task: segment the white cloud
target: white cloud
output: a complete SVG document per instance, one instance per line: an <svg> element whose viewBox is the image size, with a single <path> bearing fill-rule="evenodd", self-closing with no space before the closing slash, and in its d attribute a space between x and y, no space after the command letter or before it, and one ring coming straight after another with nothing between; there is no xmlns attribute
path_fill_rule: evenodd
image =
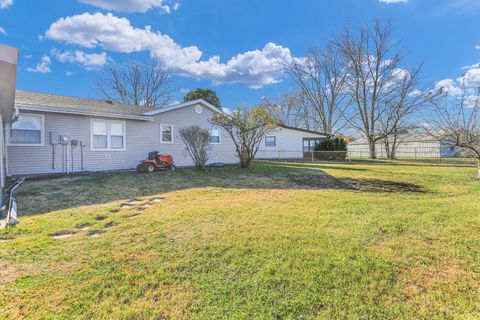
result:
<svg viewBox="0 0 480 320"><path fill-rule="evenodd" d="M74 72L68 71L66 71L65 74L65 76L69 77L74 75Z"/></svg>
<svg viewBox="0 0 480 320"><path fill-rule="evenodd" d="M458 87L453 79L445 79L438 81L435 85L435 89L440 90L440 89L444 92L450 95L457 96L457 95L461 95L462 92L460 88Z"/></svg>
<svg viewBox="0 0 480 320"><path fill-rule="evenodd" d="M86 67L86 69L90 70L94 69L99 68L106 64L108 60L108 56L104 51L98 54L92 53L94 54L88 54L80 50L72 51L67 51L61 52L55 49L54 48L51 52L54 57L63 63L67 62L72 63L77 63L82 65Z"/></svg>
<svg viewBox="0 0 480 320"><path fill-rule="evenodd" d="M39 63L33 68L29 67L25 70L29 71L27 72L43 73L43 74L52 72L51 71L50 67L51 65L51 60L49 56L43 55Z"/></svg>
<svg viewBox="0 0 480 320"><path fill-rule="evenodd" d="M4 9L8 7L13 4L13 0L0 0L0 9Z"/></svg>
<svg viewBox="0 0 480 320"><path fill-rule="evenodd" d="M477 45L475 48L478 50L480 50L480 45Z"/></svg>
<svg viewBox="0 0 480 320"><path fill-rule="evenodd" d="M205 59L203 52L196 46L182 47L167 35L153 31L149 25L142 29L132 26L129 20L125 18L118 18L110 13L106 14L98 13L94 14L84 13L83 14L62 18L52 24L45 34L48 39L79 45L90 49L99 47L105 50L124 53L147 51L156 58L168 68L179 74L200 79L209 79L216 83L243 83L253 88L257 88L280 81L284 62L289 62L293 59L289 49L272 43L267 43L263 49L250 51L236 55L225 63L221 62L218 54Z"/></svg>
<svg viewBox="0 0 480 320"><path fill-rule="evenodd" d="M462 67L462 70L474 69L475 68L480 68L480 61L479 63L467 66Z"/></svg>
<svg viewBox="0 0 480 320"><path fill-rule="evenodd" d="M1 27L0 28L0 34L7 35L7 33L5 29Z"/></svg>
<svg viewBox="0 0 480 320"><path fill-rule="evenodd" d="M460 96L465 93L470 97L467 98L471 101L472 97L478 98L478 89L480 86L480 66L477 65L477 67L473 67L468 69L466 73L460 77L456 79L446 79L438 81L435 86L436 89L442 89L446 93L452 96Z"/></svg>
<svg viewBox="0 0 480 320"><path fill-rule="evenodd" d="M179 3L170 1L160 0L78 0L82 3L91 5L105 9L114 11L131 12L145 12L150 10L154 8L159 8L163 12L169 14L174 11L178 10L180 6Z"/></svg>
<svg viewBox="0 0 480 320"><path fill-rule="evenodd" d="M389 4L404 3L408 3L408 0L379 0L380 2Z"/></svg>

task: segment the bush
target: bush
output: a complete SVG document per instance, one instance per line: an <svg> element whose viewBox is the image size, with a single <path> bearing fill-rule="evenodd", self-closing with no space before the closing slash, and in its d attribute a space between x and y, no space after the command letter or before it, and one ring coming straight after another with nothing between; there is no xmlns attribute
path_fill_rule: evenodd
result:
<svg viewBox="0 0 480 320"><path fill-rule="evenodd" d="M345 160L346 158L347 144L344 138L340 136L330 137L320 142L320 144L316 146L315 151L325 151L323 152L319 152L315 153L315 158L322 160Z"/></svg>
<svg viewBox="0 0 480 320"><path fill-rule="evenodd" d="M208 159L208 153L211 147L210 142L210 134L208 129L204 129L196 125L192 125L187 127L180 129L179 133L181 138L185 145L186 150L194 163L196 168L200 170L204 170L206 166Z"/></svg>

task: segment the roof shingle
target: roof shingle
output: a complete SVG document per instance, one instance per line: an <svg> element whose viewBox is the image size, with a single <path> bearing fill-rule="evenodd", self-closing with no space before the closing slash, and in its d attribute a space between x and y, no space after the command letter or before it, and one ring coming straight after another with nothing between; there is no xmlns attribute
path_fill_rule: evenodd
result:
<svg viewBox="0 0 480 320"><path fill-rule="evenodd" d="M145 112L151 111L154 109L133 105L123 104L114 102L110 103L102 100L81 98L35 92L19 90L16 90L15 103L18 104L49 107L53 108L99 112L124 115L141 116Z"/></svg>

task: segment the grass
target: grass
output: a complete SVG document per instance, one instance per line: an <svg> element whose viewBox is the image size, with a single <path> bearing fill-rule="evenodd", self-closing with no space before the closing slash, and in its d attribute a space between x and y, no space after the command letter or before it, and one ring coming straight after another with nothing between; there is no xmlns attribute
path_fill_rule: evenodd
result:
<svg viewBox="0 0 480 320"><path fill-rule="evenodd" d="M475 179L476 168L463 166L407 165L401 161L387 166L383 163L321 164L278 162L257 162L250 170L241 170L234 167L211 168L205 173L182 169L170 174L138 175L134 173L109 173L28 181L18 190L17 197L23 217L20 225L0 232L0 313L0 318L71 319L391 319L478 319L480 315L480 182ZM131 199L136 199L131 208L119 209ZM63 235L56 240L51 235Z"/></svg>

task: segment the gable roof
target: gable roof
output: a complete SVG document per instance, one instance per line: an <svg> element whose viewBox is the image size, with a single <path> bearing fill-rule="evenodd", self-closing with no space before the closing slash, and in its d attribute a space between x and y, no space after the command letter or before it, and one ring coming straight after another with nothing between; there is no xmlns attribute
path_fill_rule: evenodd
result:
<svg viewBox="0 0 480 320"><path fill-rule="evenodd" d="M224 111L214 106L206 101L202 99L198 99L196 100L190 101L173 105L162 108L153 109L153 110L142 113L145 115L152 116L170 111L186 107L194 106L195 105L200 104L206 107L212 111L215 112L220 113L224 113Z"/></svg>
<svg viewBox="0 0 480 320"><path fill-rule="evenodd" d="M100 100L74 97L36 92L17 90L15 98L15 106L22 110L43 111L63 113L73 114L92 115L131 119L142 120L152 120L151 117L144 115L145 111L154 110L138 106Z"/></svg>
<svg viewBox="0 0 480 320"><path fill-rule="evenodd" d="M327 137L331 136L330 135L316 131L306 129L295 127L293 127L285 125L280 125L279 127L287 129L299 131L312 134L321 135Z"/></svg>

